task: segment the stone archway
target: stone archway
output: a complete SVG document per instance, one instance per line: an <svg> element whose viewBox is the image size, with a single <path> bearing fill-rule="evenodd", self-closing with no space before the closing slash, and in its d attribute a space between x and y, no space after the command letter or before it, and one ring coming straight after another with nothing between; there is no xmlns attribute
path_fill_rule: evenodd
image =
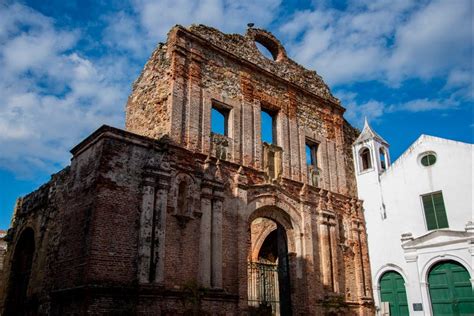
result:
<svg viewBox="0 0 474 316"><path fill-rule="evenodd" d="M251 239L251 243L248 256L248 294L249 306L258 309L260 314L265 315L292 315L291 303L290 278L290 267L289 246L293 231L293 227L291 219L289 215L281 209L273 206L265 206L254 211L249 218L249 223ZM294 240L290 243L294 246Z"/></svg>
<svg viewBox="0 0 474 316"><path fill-rule="evenodd" d="M251 222L251 247L249 256L249 260L254 261L258 261L262 246L268 238L267 238L272 232L276 231L277 226L274 221L263 217L259 217Z"/></svg>
<svg viewBox="0 0 474 316"><path fill-rule="evenodd" d="M8 292L6 300L5 315L33 315L34 312L28 299L27 293L30 277L33 258L35 250L34 231L30 228L26 228L21 234L14 249L14 253L11 268L11 272L8 285Z"/></svg>

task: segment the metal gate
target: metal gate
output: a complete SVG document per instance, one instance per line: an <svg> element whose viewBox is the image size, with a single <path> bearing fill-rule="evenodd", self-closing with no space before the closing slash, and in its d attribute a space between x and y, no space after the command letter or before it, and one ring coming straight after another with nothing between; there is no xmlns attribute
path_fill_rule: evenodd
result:
<svg viewBox="0 0 474 316"><path fill-rule="evenodd" d="M256 308L263 307L271 307L272 315L280 315L280 300L279 293L278 270L278 264L271 264L256 262L249 262L248 265L248 305Z"/></svg>

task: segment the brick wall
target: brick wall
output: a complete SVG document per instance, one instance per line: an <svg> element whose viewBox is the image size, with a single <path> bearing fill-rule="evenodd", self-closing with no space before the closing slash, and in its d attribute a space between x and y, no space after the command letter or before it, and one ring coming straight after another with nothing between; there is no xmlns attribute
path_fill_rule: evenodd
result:
<svg viewBox="0 0 474 316"><path fill-rule="evenodd" d="M15 255L15 244L24 229L33 228L35 238L35 251L27 294L27 304L33 313L60 315L78 313L111 313L165 315L178 315L189 312L213 315L238 315L250 313L247 298L247 265L259 248L257 233L251 236L251 222L263 218L283 227L287 240L291 304L294 315L372 315L373 306L365 227L361 204L357 199L350 146L357 132L342 117L343 109L319 76L288 59L283 47L271 34L263 30L249 29L246 35L228 35L204 26L194 26L188 29L178 26L170 31L168 42L158 47L135 83L127 105L127 131L103 126L72 149L73 157L71 166L53 176L50 182L19 200L12 226L7 235L9 246L6 256L4 280L11 280L11 264ZM260 111L262 107L277 112L277 140L275 145L262 144L260 137ZM304 142L307 138L319 144L318 156L321 179L313 186L307 177ZM210 135L210 109L214 103L229 110L228 134L219 138ZM276 61L269 60L258 53L254 40L266 43L273 50ZM9 281L2 285L0 301L4 304L8 298ZM272 230L271 225L263 225L262 229Z"/></svg>

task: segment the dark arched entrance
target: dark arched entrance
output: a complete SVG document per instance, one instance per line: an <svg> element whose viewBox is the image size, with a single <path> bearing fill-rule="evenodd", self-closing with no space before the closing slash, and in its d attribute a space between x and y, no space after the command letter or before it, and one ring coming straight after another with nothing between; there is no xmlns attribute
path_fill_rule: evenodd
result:
<svg viewBox="0 0 474 316"><path fill-rule="evenodd" d="M474 315L474 301L472 285L471 285L469 272L460 264L454 261L445 261L437 264L432 267L428 275L429 290L433 314L435 316L443 316L445 315L460 316Z"/></svg>
<svg viewBox="0 0 474 316"><path fill-rule="evenodd" d="M22 233L15 247L11 268L11 272L8 285L8 292L5 309L5 315L34 315L33 307L27 298L27 291L30 278L32 263L35 250L34 233L32 229L26 228Z"/></svg>
<svg viewBox="0 0 474 316"><path fill-rule="evenodd" d="M260 236L263 236L263 242L258 243L256 250L253 244L251 249L257 253L249 255L248 270L248 294L249 306L258 311L257 315L291 315L291 300L289 271L288 250L288 243L285 228L278 223L267 218L256 218L251 225L252 243L258 242Z"/></svg>
<svg viewBox="0 0 474 316"><path fill-rule="evenodd" d="M382 276L380 280L380 290L381 302L389 302L390 316L408 316L409 314L406 291L404 283L404 280L400 274L394 271L386 271Z"/></svg>

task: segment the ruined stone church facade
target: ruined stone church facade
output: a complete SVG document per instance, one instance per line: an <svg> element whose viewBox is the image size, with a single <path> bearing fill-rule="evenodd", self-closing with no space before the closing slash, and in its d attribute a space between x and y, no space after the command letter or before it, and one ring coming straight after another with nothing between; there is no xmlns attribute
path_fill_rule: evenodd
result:
<svg viewBox="0 0 474 316"><path fill-rule="evenodd" d="M176 26L169 32L167 42L157 47L134 85L126 107L126 131L106 126L100 128L71 150L73 157L70 166L52 176L49 182L18 201L11 227L6 238L9 244L1 293L1 307L7 316L17 313L58 315L111 313L150 315L250 315L260 313L287 315L374 315L371 281L363 213L356 192L351 145L357 133L343 118L344 109L319 76L290 60L280 42L270 32L250 27L245 35L230 35L202 25L188 28ZM272 117L273 143L263 142L261 136L262 112ZM211 113L214 109L224 116L224 133L211 133ZM257 48L256 42L266 47L274 59L264 57Z"/></svg>

